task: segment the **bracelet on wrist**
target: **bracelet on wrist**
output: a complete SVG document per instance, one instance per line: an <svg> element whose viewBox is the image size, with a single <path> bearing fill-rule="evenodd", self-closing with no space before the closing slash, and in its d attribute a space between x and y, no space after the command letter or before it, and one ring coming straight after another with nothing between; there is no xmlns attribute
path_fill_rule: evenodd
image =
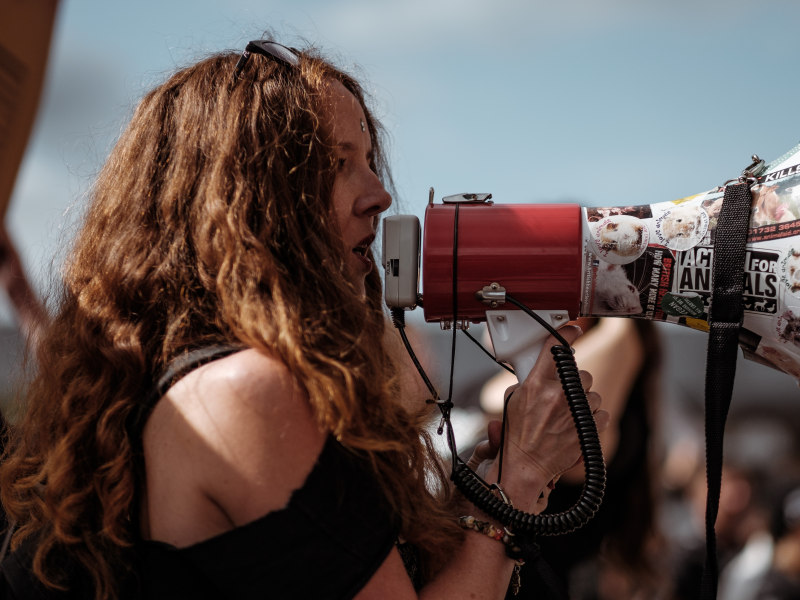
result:
<svg viewBox="0 0 800 600"><path fill-rule="evenodd" d="M459 524L463 529L476 531L503 543L506 548L507 554L519 565L525 564L522 558L522 549L514 542L514 534L506 528L500 529L490 522L478 520L473 516L463 516L459 518Z"/></svg>
<svg viewBox="0 0 800 600"><path fill-rule="evenodd" d="M472 516L463 516L459 518L459 523L462 528L476 531L485 535L504 544L507 556L513 559L515 563L511 578L510 589L514 596L518 595L521 585L520 568L526 563L522 557L522 549L514 543L514 534L504 527L502 530L491 523L486 521L481 521Z"/></svg>

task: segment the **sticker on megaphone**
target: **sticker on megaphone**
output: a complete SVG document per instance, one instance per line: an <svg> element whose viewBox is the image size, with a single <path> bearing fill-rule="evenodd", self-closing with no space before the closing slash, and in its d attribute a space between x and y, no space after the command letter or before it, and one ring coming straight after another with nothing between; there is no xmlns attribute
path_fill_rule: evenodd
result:
<svg viewBox="0 0 800 600"><path fill-rule="evenodd" d="M711 295L714 242L724 189L720 187L675 201L636 206L608 207L587 207L583 209L584 252L580 314L584 316L629 316L676 323L707 331L707 317ZM765 172L756 177L751 189L753 201L745 255L743 302L744 312L743 335L751 341L748 352L755 358L800 378L800 239L800 150L799 146L768 166Z"/></svg>
<svg viewBox="0 0 800 600"><path fill-rule="evenodd" d="M665 314L678 317L706 318L706 314L702 297L695 292L679 293L668 292L664 294L661 303L661 308Z"/></svg>
<svg viewBox="0 0 800 600"><path fill-rule="evenodd" d="M425 212L421 258L422 295L415 292L420 272L418 246L406 252L406 244L397 244L397 255L386 256L387 286L394 303L396 278L406 272L406 308L420 301L426 321L466 327L470 322L486 322L488 310L505 309L505 294L534 311L564 310L569 318L603 316L630 317L670 322L707 332L714 257L714 244L725 188L719 187L677 200L636 206L584 207L574 204L496 204L489 194L452 196L441 204L434 202L432 190ZM800 145L766 167L759 158L744 172L752 185L752 211L746 243L742 302L744 315L739 343L748 358L769 364L800 379Z"/></svg>

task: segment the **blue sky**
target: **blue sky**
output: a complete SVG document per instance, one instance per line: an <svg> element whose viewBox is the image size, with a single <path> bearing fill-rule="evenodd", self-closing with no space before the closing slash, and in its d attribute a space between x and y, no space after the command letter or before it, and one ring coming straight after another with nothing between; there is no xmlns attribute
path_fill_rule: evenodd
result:
<svg viewBox="0 0 800 600"><path fill-rule="evenodd" d="M139 97L175 69L205 54L222 49L238 49L270 29L280 41L303 46L306 39L360 77L372 95L376 111L389 130L399 210L421 215L432 185L440 196L463 192L491 192L497 202L573 201L585 205L624 205L660 202L703 191L737 175L754 152L771 161L800 141L797 111L800 5L792 0L755 2L721 1L566 0L558 3L516 0L292 1L212 0L61 0L40 114L17 182L8 216L8 227L34 280L41 283L53 272L53 258L69 240L85 191ZM0 322L11 320L7 307L0 303Z"/></svg>

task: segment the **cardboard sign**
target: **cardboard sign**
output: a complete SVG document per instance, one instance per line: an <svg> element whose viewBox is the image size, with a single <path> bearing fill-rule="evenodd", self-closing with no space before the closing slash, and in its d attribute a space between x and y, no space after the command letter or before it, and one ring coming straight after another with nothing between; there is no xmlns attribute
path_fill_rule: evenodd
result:
<svg viewBox="0 0 800 600"><path fill-rule="evenodd" d="M5 217L17 174L36 115L49 52L52 31L58 2L54 0L2 0L2 17L0 21L0 220Z"/></svg>

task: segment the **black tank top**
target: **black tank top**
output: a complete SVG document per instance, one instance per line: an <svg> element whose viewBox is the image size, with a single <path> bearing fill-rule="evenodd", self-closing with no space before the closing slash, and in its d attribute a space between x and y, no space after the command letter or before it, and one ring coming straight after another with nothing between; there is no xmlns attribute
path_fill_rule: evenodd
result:
<svg viewBox="0 0 800 600"><path fill-rule="evenodd" d="M195 545L179 549L163 543L148 541L140 542L142 597L148 599L189 598L196 599L335 598L351 598L365 585L392 549L397 533L383 494L364 462L332 439L328 439L315 466L303 486L294 493L287 507Z"/></svg>
<svg viewBox="0 0 800 600"><path fill-rule="evenodd" d="M385 559L395 543L398 531L384 495L365 459L329 438L303 486L295 491L285 509L272 512L250 523L188 547L178 548L159 542L142 540L138 545L141 598L149 600L182 598L203 599L325 598L336 599L352 598L368 581ZM145 403L138 426L139 435L153 406L172 384L193 369L242 349L222 346L195 351L174 362Z"/></svg>
<svg viewBox="0 0 800 600"><path fill-rule="evenodd" d="M135 564L118 593L125 600L154 600L188 598L193 600L306 599L350 599L365 585L388 555L397 539L398 529L387 501L366 459L328 437L316 463L302 487L294 492L287 506L247 524L191 546L180 548L156 541L138 540L129 556ZM62 556L67 591L61 592L45 588L31 574L31 560L36 542L29 537L22 547L7 557L0 567L0 590L4 599L73 600L93 597L92 586L85 573L68 553ZM243 348L220 346L190 352L174 362L145 400L129 424L131 439L141 441L141 432L152 409L170 386L193 369ZM416 552L407 545L403 545L401 555L414 582Z"/></svg>

